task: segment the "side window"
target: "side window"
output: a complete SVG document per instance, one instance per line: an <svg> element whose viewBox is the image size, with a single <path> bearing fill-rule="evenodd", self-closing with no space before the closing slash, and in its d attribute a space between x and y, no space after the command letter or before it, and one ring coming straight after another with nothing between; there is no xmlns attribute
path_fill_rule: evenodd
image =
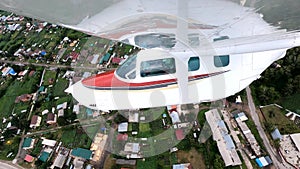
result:
<svg viewBox="0 0 300 169"><path fill-rule="evenodd" d="M200 61L199 57L195 56L193 57L191 57L188 62L188 71L195 71L199 70L200 66Z"/></svg>
<svg viewBox="0 0 300 169"><path fill-rule="evenodd" d="M213 39L213 41L219 41L229 39L229 37L227 36L223 36Z"/></svg>
<svg viewBox="0 0 300 169"><path fill-rule="evenodd" d="M219 56L214 56L214 65L217 67L225 67L229 65L230 59L229 55L223 55Z"/></svg>
<svg viewBox="0 0 300 169"><path fill-rule="evenodd" d="M175 59L173 58L164 58L166 59L162 59L146 61L141 62L141 69L140 71L141 77L146 77L162 75L168 74L172 74L176 72L175 61Z"/></svg>

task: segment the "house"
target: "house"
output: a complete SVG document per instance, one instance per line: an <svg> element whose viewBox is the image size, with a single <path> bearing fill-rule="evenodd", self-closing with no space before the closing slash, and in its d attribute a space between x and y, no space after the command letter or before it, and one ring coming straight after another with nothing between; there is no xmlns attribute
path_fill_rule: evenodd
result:
<svg viewBox="0 0 300 169"><path fill-rule="evenodd" d="M70 78L74 76L75 75L75 71L73 71L67 70L65 74L64 73L63 78Z"/></svg>
<svg viewBox="0 0 300 169"><path fill-rule="evenodd" d="M57 105L57 110L62 109L66 109L67 107L67 102L64 102L64 103Z"/></svg>
<svg viewBox="0 0 300 169"><path fill-rule="evenodd" d="M190 163L186 163L184 164L177 164L173 165L173 169L192 169L192 167Z"/></svg>
<svg viewBox="0 0 300 169"><path fill-rule="evenodd" d="M25 138L23 142L22 148L25 150L32 149L34 146L35 139L29 138Z"/></svg>
<svg viewBox="0 0 300 169"><path fill-rule="evenodd" d="M76 62L79 56L79 53L73 52L70 54L70 58L72 59L72 62Z"/></svg>
<svg viewBox="0 0 300 169"><path fill-rule="evenodd" d="M236 104L241 104L242 102L241 96L239 94L236 99Z"/></svg>
<svg viewBox="0 0 300 169"><path fill-rule="evenodd" d="M127 141L128 137L128 134L118 134L117 137L117 141Z"/></svg>
<svg viewBox="0 0 300 169"><path fill-rule="evenodd" d="M74 148L76 149L72 149L71 152L71 156L76 157L78 157L82 159L89 160L92 158L92 151L90 150L85 149L81 148Z"/></svg>
<svg viewBox="0 0 300 169"><path fill-rule="evenodd" d="M29 72L29 76L32 77L35 73L35 71L33 70Z"/></svg>
<svg viewBox="0 0 300 169"><path fill-rule="evenodd" d="M25 159L24 157L24 161L25 161L30 163L34 161L34 157L33 157L30 155L26 154Z"/></svg>
<svg viewBox="0 0 300 169"><path fill-rule="evenodd" d="M73 161L74 168L72 169L83 169L83 167L85 160L80 158L78 158L76 157Z"/></svg>
<svg viewBox="0 0 300 169"><path fill-rule="evenodd" d="M115 64L120 64L123 59L118 57L114 57L113 59L112 57L112 63Z"/></svg>
<svg viewBox="0 0 300 169"><path fill-rule="evenodd" d="M14 69L10 67L6 67L2 69L2 76L13 75L14 76L18 74L14 71Z"/></svg>
<svg viewBox="0 0 300 169"><path fill-rule="evenodd" d="M100 60L99 64L107 63L109 60L111 56L111 54L109 53L107 53L103 56L102 57Z"/></svg>
<svg viewBox="0 0 300 169"><path fill-rule="evenodd" d="M39 127L42 119L40 116L34 115L33 115L31 119L30 125L30 129L31 128Z"/></svg>
<svg viewBox="0 0 300 169"><path fill-rule="evenodd" d="M139 143L126 143L124 148L124 152L129 153L139 153L140 149L140 147Z"/></svg>
<svg viewBox="0 0 300 169"><path fill-rule="evenodd" d="M43 151L39 157L38 159L43 162L47 162L50 156L50 153L48 152Z"/></svg>
<svg viewBox="0 0 300 169"><path fill-rule="evenodd" d="M62 147L59 152L57 156L54 161L53 165L52 166L53 168L57 167L55 168L61 168L63 167L66 160L70 151L71 150Z"/></svg>
<svg viewBox="0 0 300 169"><path fill-rule="evenodd" d="M28 102L32 99L32 95L30 94L23 94L23 95L16 97L15 102L16 103L24 102Z"/></svg>
<svg viewBox="0 0 300 169"><path fill-rule="evenodd" d="M43 145L50 147L54 147L56 145L56 141L55 140L43 139L42 144Z"/></svg>
<svg viewBox="0 0 300 169"><path fill-rule="evenodd" d="M128 122L139 122L139 113L137 112L131 112L130 110L129 115Z"/></svg>
<svg viewBox="0 0 300 169"><path fill-rule="evenodd" d="M47 122L46 120L47 124L51 125L56 123L57 119L57 118L56 114L50 113L47 115Z"/></svg>
<svg viewBox="0 0 300 169"><path fill-rule="evenodd" d="M74 104L73 111L75 114L79 114L80 110L79 104L75 105Z"/></svg>
<svg viewBox="0 0 300 169"><path fill-rule="evenodd" d="M128 122L123 122L125 123L120 123L118 126L118 132L127 132L128 130Z"/></svg>
<svg viewBox="0 0 300 169"><path fill-rule="evenodd" d="M42 110L42 115L45 115L49 113L49 110L47 109L43 111Z"/></svg>
<svg viewBox="0 0 300 169"><path fill-rule="evenodd" d="M240 112L242 113L237 113L239 114L235 115L236 121L238 119L243 122L248 120L248 119L244 112Z"/></svg>
<svg viewBox="0 0 300 169"><path fill-rule="evenodd" d="M58 109L58 117L63 117L64 115L64 109L60 109L59 111Z"/></svg>
<svg viewBox="0 0 300 169"><path fill-rule="evenodd" d="M28 70L24 70L24 71L19 72L18 76L25 76L28 72Z"/></svg>
<svg viewBox="0 0 300 169"><path fill-rule="evenodd" d="M135 166L136 164L136 160L129 160L121 159L117 159L116 162L116 164L121 165L130 165Z"/></svg>
<svg viewBox="0 0 300 169"><path fill-rule="evenodd" d="M97 55L94 55L92 60L91 63L92 64L97 64L97 61L100 56L101 55L95 54Z"/></svg>
<svg viewBox="0 0 300 169"><path fill-rule="evenodd" d="M181 122L179 118L179 116L177 112L178 111L172 111L170 114L171 119L173 124L178 123L180 123Z"/></svg>

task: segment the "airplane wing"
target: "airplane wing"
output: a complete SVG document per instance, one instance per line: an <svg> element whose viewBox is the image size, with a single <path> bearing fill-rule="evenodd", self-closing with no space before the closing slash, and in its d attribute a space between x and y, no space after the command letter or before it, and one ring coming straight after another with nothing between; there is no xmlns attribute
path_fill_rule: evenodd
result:
<svg viewBox="0 0 300 169"><path fill-rule="evenodd" d="M240 37L271 33L279 27L291 30L299 29L299 21L300 13L297 8L300 4L299 0L290 0L287 2L283 0L270 1L266 0L257 1L255 0L198 0L180 0L176 1L172 0L155 0L151 1L143 0L65 0L38 0L2 0L0 3L0 9L13 12L17 14L39 19L45 21L84 32L88 34L100 37L119 41L124 40L131 44L143 47L141 44L134 44L130 38L137 36L140 32L144 32L164 34L168 33L173 35L178 38L181 33L190 32L186 37L205 32L209 32L212 36L221 32L225 32L229 29L236 29L235 37ZM269 29L265 29L266 24L264 20L268 21L270 25ZM244 25L250 22L254 24L249 27L249 23L246 28ZM257 13L262 13L263 18L259 17ZM257 11L254 15L253 11Z"/></svg>

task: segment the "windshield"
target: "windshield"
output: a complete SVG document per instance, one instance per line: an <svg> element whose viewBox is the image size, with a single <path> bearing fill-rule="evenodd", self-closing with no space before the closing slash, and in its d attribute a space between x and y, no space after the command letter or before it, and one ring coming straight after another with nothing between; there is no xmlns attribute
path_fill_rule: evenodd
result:
<svg viewBox="0 0 300 169"><path fill-rule="evenodd" d="M120 77L126 79L134 79L136 76L136 59L137 55L136 54L131 56L116 70L116 74Z"/></svg>

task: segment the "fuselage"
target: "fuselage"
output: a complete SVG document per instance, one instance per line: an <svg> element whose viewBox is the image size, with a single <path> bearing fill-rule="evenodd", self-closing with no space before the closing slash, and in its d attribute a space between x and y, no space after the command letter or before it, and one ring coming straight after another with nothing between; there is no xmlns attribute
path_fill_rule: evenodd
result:
<svg viewBox="0 0 300 169"><path fill-rule="evenodd" d="M109 110L155 107L178 104L206 102L221 99L239 92L259 77L262 72L271 64L284 56L287 49L299 45L299 34L291 35L285 35L286 32L278 33L278 29L265 22L261 15L257 13L255 9L243 6L230 0L163 0L116 0L112 1L102 0L94 0L89 3L82 1L67 0L63 2L53 1L44 1L38 4L32 0L24 1L11 0L0 2L0 8L43 20L95 36L123 42L142 48L139 52L133 55L115 71L102 73L88 78L78 82L66 90L79 102L87 107L94 109ZM267 2L266 6L272 4Z"/></svg>

